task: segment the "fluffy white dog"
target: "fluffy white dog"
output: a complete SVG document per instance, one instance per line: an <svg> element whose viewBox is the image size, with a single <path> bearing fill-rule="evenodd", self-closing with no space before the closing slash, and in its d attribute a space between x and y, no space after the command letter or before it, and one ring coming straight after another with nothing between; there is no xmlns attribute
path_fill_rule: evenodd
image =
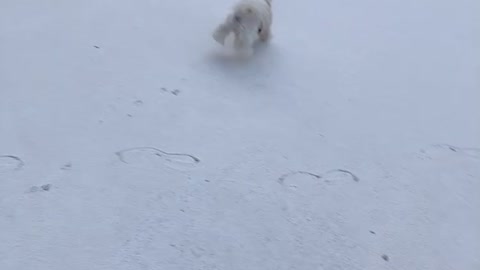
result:
<svg viewBox="0 0 480 270"><path fill-rule="evenodd" d="M272 13L271 4L272 0L240 0L234 7L232 11L227 17L224 22L217 27L213 33L213 38L218 42L223 45L225 44L225 39L232 31L235 37L234 44L234 49L241 50L251 53L253 48L254 43L258 40L265 42L269 40L271 36Z"/></svg>

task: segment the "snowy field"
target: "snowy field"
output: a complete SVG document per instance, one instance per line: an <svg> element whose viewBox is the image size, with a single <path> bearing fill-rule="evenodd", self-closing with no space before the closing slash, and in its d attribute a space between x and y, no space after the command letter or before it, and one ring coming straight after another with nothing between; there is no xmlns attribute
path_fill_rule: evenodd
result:
<svg viewBox="0 0 480 270"><path fill-rule="evenodd" d="M257 51L250 61L234 61L223 56L221 48L210 35L234 2L223 0L1 0L0 5L0 270L298 270L383 269L406 270L480 270L480 0L325 0L274 0L273 42Z"/></svg>

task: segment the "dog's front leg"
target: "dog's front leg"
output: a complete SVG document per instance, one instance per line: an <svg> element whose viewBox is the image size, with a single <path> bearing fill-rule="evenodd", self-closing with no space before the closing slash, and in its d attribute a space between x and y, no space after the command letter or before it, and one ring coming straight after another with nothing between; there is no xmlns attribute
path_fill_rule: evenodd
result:
<svg viewBox="0 0 480 270"><path fill-rule="evenodd" d="M251 55L253 52L253 47L252 49L253 41L251 35L244 31L234 31L235 35L234 48L241 53L247 55Z"/></svg>
<svg viewBox="0 0 480 270"><path fill-rule="evenodd" d="M230 14L225 20L225 21L216 28L212 36L217 42L223 45L224 45L227 35L233 30L234 26L233 18L233 14Z"/></svg>
<svg viewBox="0 0 480 270"><path fill-rule="evenodd" d="M241 50L245 48L246 46L247 40L246 35L242 32L236 31L234 32L235 36L234 43L234 48L237 50Z"/></svg>

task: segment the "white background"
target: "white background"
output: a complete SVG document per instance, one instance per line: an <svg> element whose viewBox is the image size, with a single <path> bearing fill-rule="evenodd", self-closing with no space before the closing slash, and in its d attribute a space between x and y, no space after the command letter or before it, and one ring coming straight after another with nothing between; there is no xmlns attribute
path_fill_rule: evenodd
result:
<svg viewBox="0 0 480 270"><path fill-rule="evenodd" d="M222 21L233 2L222 0L43 0L1 0L0 9L0 270L220 269L225 270L393 269L480 270L480 25L478 0L325 0L274 0L273 39L269 45L259 48L253 58L244 62L224 57L223 50L211 37L212 30Z"/></svg>

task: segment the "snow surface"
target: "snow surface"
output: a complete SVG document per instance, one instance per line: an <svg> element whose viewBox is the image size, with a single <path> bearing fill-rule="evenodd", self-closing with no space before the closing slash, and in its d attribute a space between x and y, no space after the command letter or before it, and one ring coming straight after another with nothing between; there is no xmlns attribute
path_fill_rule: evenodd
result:
<svg viewBox="0 0 480 270"><path fill-rule="evenodd" d="M247 61L227 59L210 35L233 3L223 0L81 0L74 1L2 0L0 4L0 270L243 269L327 269L385 269L480 270L480 21L478 0L332 0L274 1L274 37L269 45L257 49L255 57Z"/></svg>

